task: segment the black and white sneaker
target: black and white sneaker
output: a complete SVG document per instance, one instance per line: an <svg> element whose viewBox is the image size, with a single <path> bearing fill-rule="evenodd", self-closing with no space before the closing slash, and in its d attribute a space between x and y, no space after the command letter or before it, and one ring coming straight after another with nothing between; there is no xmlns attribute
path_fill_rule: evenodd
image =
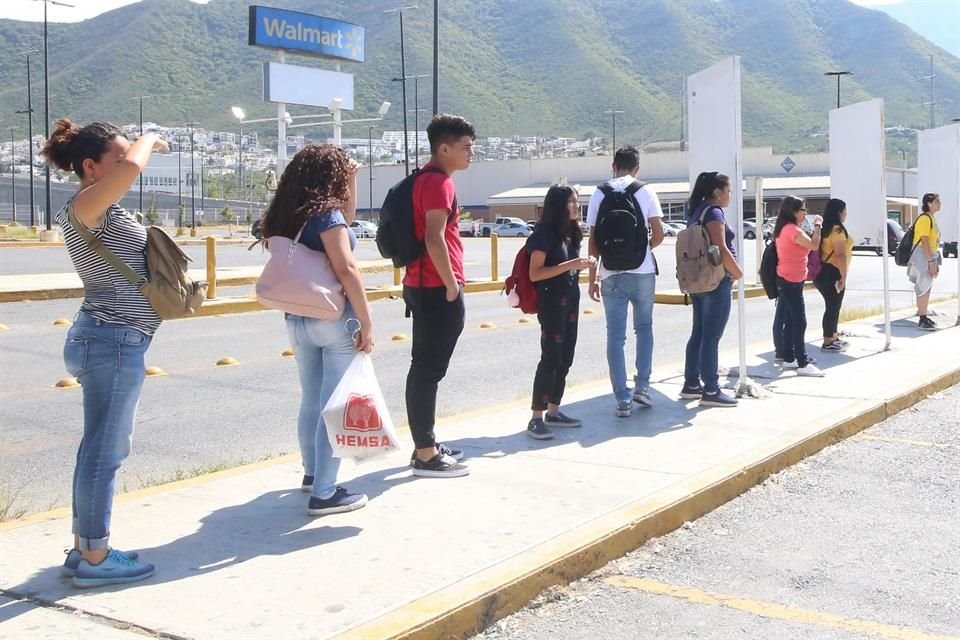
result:
<svg viewBox="0 0 960 640"><path fill-rule="evenodd" d="M364 507L368 501L366 494L353 494L348 492L344 487L337 486L334 493L330 498L322 499L315 496L310 497L308 505L308 515L313 516L320 516L353 511Z"/></svg>
<svg viewBox="0 0 960 640"><path fill-rule="evenodd" d="M458 462L463 460L464 456L464 452L461 450L453 448L441 443L437 443L436 447L439 453L451 457ZM411 455L409 464L412 468L416 459L416 450L414 450Z"/></svg>
<svg viewBox="0 0 960 640"><path fill-rule="evenodd" d="M821 352L841 352L845 351L845 344L840 343L840 341L835 341L828 344L821 345Z"/></svg>
<svg viewBox="0 0 960 640"><path fill-rule="evenodd" d="M543 422L550 427L563 427L574 428L582 426L582 422L578 419L570 417L558 411L556 414L545 413L544 415Z"/></svg>
<svg viewBox="0 0 960 640"><path fill-rule="evenodd" d="M312 491L314 482L314 475L304 475L302 479L301 491L308 493Z"/></svg>
<svg viewBox="0 0 960 640"><path fill-rule="evenodd" d="M700 400L699 405L705 407L736 407L738 404L738 400L720 391L713 393L709 393L704 391Z"/></svg>
<svg viewBox="0 0 960 640"><path fill-rule="evenodd" d="M702 386L698 384L698 385L694 387L684 384L679 396L684 399L697 399L702 396L704 391Z"/></svg>
<svg viewBox="0 0 960 640"><path fill-rule="evenodd" d="M547 427L543 419L539 418L533 418L528 423L526 430L527 435L538 440L546 440L553 439L554 435Z"/></svg>
<svg viewBox="0 0 960 640"><path fill-rule="evenodd" d="M926 331L934 331L939 328L937 324L927 316L921 316L918 323L918 329Z"/></svg>
<svg viewBox="0 0 960 640"><path fill-rule="evenodd" d="M445 478L460 477L469 475L470 471L468 467L457 462L453 457L442 454L438 454L427 461L423 461L418 458L415 458L412 470L412 475L420 477L432 477Z"/></svg>
<svg viewBox="0 0 960 640"><path fill-rule="evenodd" d="M644 389L639 389L634 391L633 397L633 401L639 405L644 408L652 408L652 401L650 396L648 390Z"/></svg>

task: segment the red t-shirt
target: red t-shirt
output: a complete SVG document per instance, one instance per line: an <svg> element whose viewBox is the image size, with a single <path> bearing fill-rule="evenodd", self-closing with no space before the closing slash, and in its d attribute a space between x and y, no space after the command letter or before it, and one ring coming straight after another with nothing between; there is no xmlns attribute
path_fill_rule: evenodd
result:
<svg viewBox="0 0 960 640"><path fill-rule="evenodd" d="M454 212L456 198L454 182L448 174L430 171L420 174L415 180L413 190L414 230L416 239L423 241L425 234L425 215L427 211L441 209L452 213L448 218L444 233L445 240L453 273L458 283L465 283L463 260L464 251L457 222L459 215L459 208ZM406 274L403 280L404 285L414 287L443 287L444 285L426 249L422 256L406 266ZM423 271L421 280L421 264Z"/></svg>

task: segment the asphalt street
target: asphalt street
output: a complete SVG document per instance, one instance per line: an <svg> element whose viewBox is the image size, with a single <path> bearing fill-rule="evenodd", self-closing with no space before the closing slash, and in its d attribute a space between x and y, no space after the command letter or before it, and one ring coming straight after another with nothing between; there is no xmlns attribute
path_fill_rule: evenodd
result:
<svg viewBox="0 0 960 640"><path fill-rule="evenodd" d="M487 640L525 640L730 639L853 640L869 638L929 640L960 637L960 535L960 479L956 463L960 450L960 386L955 386L782 472L706 516L646 545L570 586L549 589L525 609L497 623L476 638Z"/></svg>
<svg viewBox="0 0 960 640"><path fill-rule="evenodd" d="M117 489L122 491L296 451L295 422L299 393L294 360L279 355L289 344L281 314L274 311L175 321L161 327L147 356L147 365L164 368L168 375L148 379L140 407L133 454L121 471ZM66 327L52 325L57 318L72 319L80 302L76 299L1 304L0 321L10 328L0 334L0 487L19 493L19 503L31 512L62 504L69 499L70 476L80 429L80 389L54 389L53 384L65 375L61 353ZM467 326L440 391L439 414L452 415L527 398L539 355L538 330L535 318L528 324L519 324L520 312L508 308L502 294L469 294ZM400 300L374 302L377 371L395 422L405 424L403 389L409 362L409 341L391 341L396 334L411 334ZM607 378L603 305L587 300L584 287L577 354L568 384L593 383ZM679 373L690 324L690 309L683 306L656 305L654 366ZM769 351L773 304L763 297L746 301L746 343ZM467 239L467 278L489 278L489 240ZM875 309L881 302L877 289L850 290L846 308ZM816 340L823 301L814 290L807 293L809 339ZM659 251L661 271L659 290L674 286L672 252L666 247ZM504 239L500 247L501 278L505 275L522 240ZM737 348L736 305L721 348ZM866 272L881 262L874 256L859 257L853 264ZM893 306L908 307L914 303L911 292L894 293ZM361 241L357 252L360 259L376 256L372 241ZM392 275L372 274L366 281L372 286L392 282ZM221 288L221 297L252 292L252 287ZM215 362L226 355L238 359L239 366L217 367ZM1 260L32 249L0 249ZM56 255L56 249L42 248L42 256ZM496 328L480 329L481 322L493 322ZM634 360L629 339L627 361Z"/></svg>

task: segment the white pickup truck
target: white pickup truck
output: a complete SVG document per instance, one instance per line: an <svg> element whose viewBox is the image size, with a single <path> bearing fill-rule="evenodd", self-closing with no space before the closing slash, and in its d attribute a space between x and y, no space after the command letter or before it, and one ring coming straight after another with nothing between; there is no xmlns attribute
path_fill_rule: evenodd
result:
<svg viewBox="0 0 960 640"><path fill-rule="evenodd" d="M489 237L492 231L503 224L516 223L526 226L526 222L519 218L515 217L499 217L492 223L481 223L480 226L479 233L484 237Z"/></svg>

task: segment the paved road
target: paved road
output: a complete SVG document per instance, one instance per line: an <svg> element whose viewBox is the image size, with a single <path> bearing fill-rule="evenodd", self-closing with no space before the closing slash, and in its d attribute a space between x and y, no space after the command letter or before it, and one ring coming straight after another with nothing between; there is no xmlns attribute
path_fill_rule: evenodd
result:
<svg viewBox="0 0 960 640"><path fill-rule="evenodd" d="M500 622L477 638L507 640L722 639L854 640L868 638L928 640L960 637L960 509L960 479L956 463L960 448L960 385L955 387L795 466L684 528L649 543L569 587L551 589L524 610Z"/></svg>

